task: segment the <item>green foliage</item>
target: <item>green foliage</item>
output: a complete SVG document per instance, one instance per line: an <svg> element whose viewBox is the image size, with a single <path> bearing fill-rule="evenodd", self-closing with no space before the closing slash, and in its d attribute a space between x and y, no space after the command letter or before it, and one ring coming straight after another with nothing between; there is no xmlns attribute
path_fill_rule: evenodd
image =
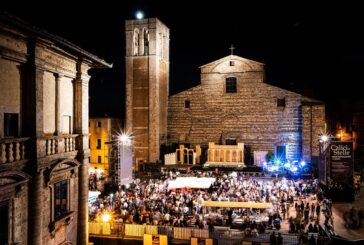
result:
<svg viewBox="0 0 364 245"><path fill-rule="evenodd" d="M268 151L268 153L266 155L266 161L269 162L269 161L273 161L275 156L273 152L274 151Z"/></svg>

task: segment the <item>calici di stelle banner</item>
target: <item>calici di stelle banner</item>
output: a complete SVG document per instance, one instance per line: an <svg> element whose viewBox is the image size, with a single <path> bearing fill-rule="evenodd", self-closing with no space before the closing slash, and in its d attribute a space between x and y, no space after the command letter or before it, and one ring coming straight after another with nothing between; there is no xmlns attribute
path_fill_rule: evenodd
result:
<svg viewBox="0 0 364 245"><path fill-rule="evenodd" d="M353 142L331 142L330 149L331 174L331 178L335 181L349 187L353 185Z"/></svg>

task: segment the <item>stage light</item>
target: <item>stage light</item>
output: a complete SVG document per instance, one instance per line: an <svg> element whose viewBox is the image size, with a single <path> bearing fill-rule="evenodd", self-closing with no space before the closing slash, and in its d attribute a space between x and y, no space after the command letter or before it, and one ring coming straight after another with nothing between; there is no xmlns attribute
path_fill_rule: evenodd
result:
<svg viewBox="0 0 364 245"><path fill-rule="evenodd" d="M301 161L300 163L301 167L303 167L307 164L306 163L305 161Z"/></svg>
<svg viewBox="0 0 364 245"><path fill-rule="evenodd" d="M327 142L329 140L329 136L325 134L324 134L320 136L320 140L323 142Z"/></svg>
<svg viewBox="0 0 364 245"><path fill-rule="evenodd" d="M290 162L286 162L284 165L285 168L290 168L291 165Z"/></svg>
<svg viewBox="0 0 364 245"><path fill-rule="evenodd" d="M111 218L110 214L106 213L101 216L103 217L101 217L103 222L109 222Z"/></svg>

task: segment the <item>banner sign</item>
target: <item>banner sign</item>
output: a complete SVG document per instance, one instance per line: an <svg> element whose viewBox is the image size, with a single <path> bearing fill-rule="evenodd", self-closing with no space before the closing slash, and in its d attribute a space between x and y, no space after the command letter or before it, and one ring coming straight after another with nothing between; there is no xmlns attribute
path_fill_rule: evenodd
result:
<svg viewBox="0 0 364 245"><path fill-rule="evenodd" d="M350 188L353 184L353 142L331 142L330 147L330 151L331 173L331 177L335 182L340 183Z"/></svg>

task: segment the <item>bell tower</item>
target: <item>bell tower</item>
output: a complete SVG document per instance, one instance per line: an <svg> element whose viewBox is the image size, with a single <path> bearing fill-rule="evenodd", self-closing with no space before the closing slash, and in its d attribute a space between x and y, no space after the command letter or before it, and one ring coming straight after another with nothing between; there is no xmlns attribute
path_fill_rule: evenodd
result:
<svg viewBox="0 0 364 245"><path fill-rule="evenodd" d="M167 135L167 118L169 83L169 30L161 21L156 18L148 18L150 19L127 20L125 24L126 48L126 129L132 131L134 138L134 158L135 169L139 170L139 163L144 161L151 162L156 162L160 157L160 145L165 143Z"/></svg>

